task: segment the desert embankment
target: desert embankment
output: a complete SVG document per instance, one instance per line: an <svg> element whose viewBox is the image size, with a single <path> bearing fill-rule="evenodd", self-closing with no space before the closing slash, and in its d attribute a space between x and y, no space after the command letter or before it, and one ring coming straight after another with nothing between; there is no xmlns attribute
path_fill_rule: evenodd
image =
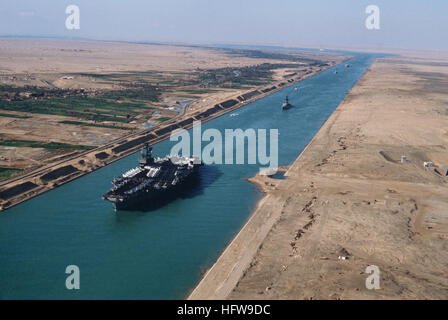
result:
<svg viewBox="0 0 448 320"><path fill-rule="evenodd" d="M435 60L400 57L388 57L376 61L320 130L311 143L287 171L285 180L277 180L266 177L255 177L254 181L264 186L266 194L245 226L191 294L191 299L448 299L448 179L444 166L448 166L448 60ZM366 289L366 268L371 264L380 269L380 289ZM435 167L424 167L423 162L432 162Z"/></svg>

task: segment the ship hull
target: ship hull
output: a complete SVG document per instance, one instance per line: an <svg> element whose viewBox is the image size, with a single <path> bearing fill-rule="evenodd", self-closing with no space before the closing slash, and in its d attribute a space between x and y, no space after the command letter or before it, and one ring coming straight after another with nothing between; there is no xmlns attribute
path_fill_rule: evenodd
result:
<svg viewBox="0 0 448 320"><path fill-rule="evenodd" d="M136 209L140 207L146 203L151 203L149 202L156 201L162 195L161 191L152 190L149 192L143 192L136 195L132 197L127 198L123 200L117 199L113 199L116 201L111 201L114 207L115 211L128 210Z"/></svg>
<svg viewBox="0 0 448 320"><path fill-rule="evenodd" d="M184 194L188 193L189 188L194 187L199 183L199 178L196 169L190 176L186 177L184 181L175 186L165 189L156 189L152 188L149 190L144 190L134 195L121 200L114 198L104 198L113 204L115 211L149 211L157 209L183 195Z"/></svg>

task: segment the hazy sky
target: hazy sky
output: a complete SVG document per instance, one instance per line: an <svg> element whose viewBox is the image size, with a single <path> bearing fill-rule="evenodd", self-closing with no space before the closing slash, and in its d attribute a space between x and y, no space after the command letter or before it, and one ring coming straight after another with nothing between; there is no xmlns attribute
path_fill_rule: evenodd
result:
<svg viewBox="0 0 448 320"><path fill-rule="evenodd" d="M437 48L448 49L448 0L256 0L60 0L0 0L0 35L22 35L78 37L111 40L127 40L200 43L232 43L273 44L295 46L343 47L414 48ZM71 4L79 5L80 11L80 30L66 30L65 25L66 16L65 8ZM365 27L366 7L373 4L380 8L380 30L369 30Z"/></svg>

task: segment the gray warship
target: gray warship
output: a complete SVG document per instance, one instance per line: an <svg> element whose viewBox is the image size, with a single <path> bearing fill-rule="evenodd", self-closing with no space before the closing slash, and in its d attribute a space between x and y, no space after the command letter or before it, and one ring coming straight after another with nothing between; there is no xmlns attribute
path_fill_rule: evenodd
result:
<svg viewBox="0 0 448 320"><path fill-rule="evenodd" d="M291 108L293 106L289 103L288 96L286 96L285 100L282 105L282 110L286 110Z"/></svg>
<svg viewBox="0 0 448 320"><path fill-rule="evenodd" d="M114 178L112 182L113 186L107 193L102 196L102 199L109 201L114 205L115 210L128 210L143 206L152 202L157 202L168 195L173 195L186 185L189 180L197 174L198 168L204 164L198 158L194 157L167 156L164 158L154 158L152 155L152 147L146 144L141 152L141 156L139 160L139 166L131 169L122 174L119 178Z"/></svg>

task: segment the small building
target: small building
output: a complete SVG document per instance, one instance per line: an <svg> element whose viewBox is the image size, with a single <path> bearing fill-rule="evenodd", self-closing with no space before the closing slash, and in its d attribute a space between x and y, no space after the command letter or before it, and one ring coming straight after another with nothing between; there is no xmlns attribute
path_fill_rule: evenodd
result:
<svg viewBox="0 0 448 320"><path fill-rule="evenodd" d="M425 162L423 163L424 167L434 167L434 163L432 162Z"/></svg>
<svg viewBox="0 0 448 320"><path fill-rule="evenodd" d="M401 163L407 163L407 157L403 155L402 157L401 155Z"/></svg>

